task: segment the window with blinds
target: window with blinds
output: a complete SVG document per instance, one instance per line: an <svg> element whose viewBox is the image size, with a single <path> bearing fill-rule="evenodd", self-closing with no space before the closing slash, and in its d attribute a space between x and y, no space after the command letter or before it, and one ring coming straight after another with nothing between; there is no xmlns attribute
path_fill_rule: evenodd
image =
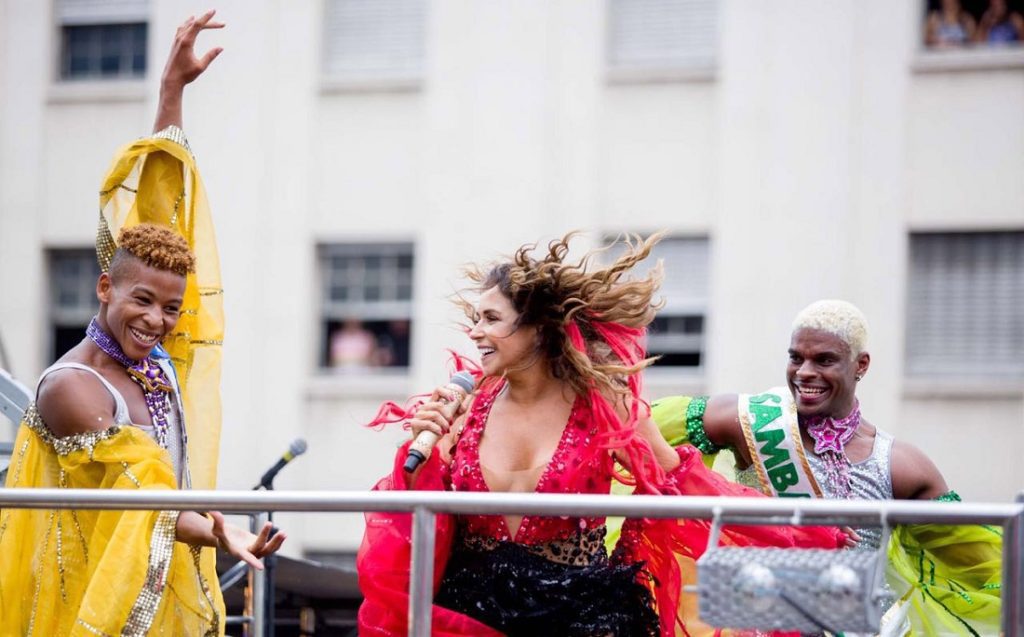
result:
<svg viewBox="0 0 1024 637"><path fill-rule="evenodd" d="M99 304L96 295L96 285L100 272L95 251L87 248L50 250L48 257L50 285L50 316L52 360L56 360L82 340L88 323L98 310Z"/></svg>
<svg viewBox="0 0 1024 637"><path fill-rule="evenodd" d="M654 368L690 368L698 372L704 365L705 326L709 289L709 243L707 237L668 237L658 243L649 257L634 268L638 276L653 268L660 258L663 264L665 277L657 296L663 299L665 304L649 327L647 345L648 355L661 357L655 364ZM614 247L609 253L610 259L622 252Z"/></svg>
<svg viewBox="0 0 1024 637"><path fill-rule="evenodd" d="M142 78L146 73L149 8L148 0L56 0L55 13L60 32L61 44L59 77L63 80L102 79L123 79Z"/></svg>
<svg viewBox="0 0 1024 637"><path fill-rule="evenodd" d="M911 233L906 335L907 351L907 374L913 377L931 377L1024 380L1024 232L980 232L948 233Z"/></svg>
<svg viewBox="0 0 1024 637"><path fill-rule="evenodd" d="M425 0L327 0L325 5L324 58L324 75L330 79L359 81L420 80L423 71L426 7Z"/></svg>
<svg viewBox="0 0 1024 637"><path fill-rule="evenodd" d="M717 0L608 0L608 25L607 64L611 72L691 70L713 70L716 64L717 37L719 4Z"/></svg>
<svg viewBox="0 0 1024 637"><path fill-rule="evenodd" d="M407 368L410 362L413 274L413 245L408 243L351 243L321 245L319 255L322 290L322 351L320 367L338 372L367 370L377 368Z"/></svg>

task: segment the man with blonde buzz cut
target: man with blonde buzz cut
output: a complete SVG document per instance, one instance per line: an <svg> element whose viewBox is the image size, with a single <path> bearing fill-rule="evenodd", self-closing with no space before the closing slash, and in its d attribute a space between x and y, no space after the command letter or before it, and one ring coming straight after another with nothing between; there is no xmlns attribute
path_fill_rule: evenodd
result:
<svg viewBox="0 0 1024 637"><path fill-rule="evenodd" d="M774 497L884 500L901 499L959 501L933 462L916 446L897 439L862 416L856 388L869 372L871 357L867 349L868 323L860 309L843 300L820 300L799 311L794 320L787 352L786 385L755 394L726 394L709 397L674 396L653 402L653 417L672 445L688 441L709 457L726 448L735 456L737 481ZM1001 533L988 527L920 526L895 528L888 548L891 583L910 618L891 634L988 634L994 628L998 633ZM882 532L877 526L853 529L851 548L879 550Z"/></svg>

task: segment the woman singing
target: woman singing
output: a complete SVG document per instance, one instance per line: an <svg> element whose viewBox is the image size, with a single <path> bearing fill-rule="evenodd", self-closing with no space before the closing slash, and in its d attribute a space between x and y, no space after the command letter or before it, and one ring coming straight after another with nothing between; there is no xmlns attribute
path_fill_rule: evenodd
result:
<svg viewBox="0 0 1024 637"><path fill-rule="evenodd" d="M648 256L658 237L626 242L620 257L602 268L591 253L578 262L566 261L571 235L551 243L535 257L535 246L522 246L509 261L467 273L478 295L468 335L480 352L477 389L450 423L443 406L454 397L446 387L435 390L429 400L404 411L391 404L374 423L405 418L415 435L426 430L443 436L430 459L410 477L401 469L408 445L398 452L394 470L376 488L461 491L608 494L614 479L633 486L637 494L754 495L754 491L729 483L703 466L700 453L689 444L674 449L662 437L641 394L641 371L654 361L644 354L645 329L654 317L660 267L640 278L630 276L634 267ZM437 635L672 635L684 621L680 613L681 567L700 556L707 544L709 523L691 520L628 520L611 555L605 550L605 518L464 515L438 517L436 593L432 628ZM359 612L361 634L399 635L407 632L409 515L370 514L358 564L365 601ZM725 541L740 545L811 546L836 548L845 538L838 530L746 528L726 532Z"/></svg>

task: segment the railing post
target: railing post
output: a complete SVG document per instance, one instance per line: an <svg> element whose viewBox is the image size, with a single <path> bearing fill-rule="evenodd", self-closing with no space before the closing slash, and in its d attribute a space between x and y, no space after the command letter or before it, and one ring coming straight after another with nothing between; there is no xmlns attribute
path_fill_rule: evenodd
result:
<svg viewBox="0 0 1024 637"><path fill-rule="evenodd" d="M264 637L266 628L265 621L266 587L265 571L260 571L254 568L249 568L249 581L251 592L251 611L252 621L249 625L251 631L246 633L252 637ZM250 519L250 526L251 532L256 533L263 527L268 517L266 513L254 514Z"/></svg>
<svg viewBox="0 0 1024 637"><path fill-rule="evenodd" d="M435 544L435 513L426 507L415 507L413 515L413 526L409 611L409 637L429 637L431 633L432 617L432 604Z"/></svg>
<svg viewBox="0 0 1024 637"><path fill-rule="evenodd" d="M1008 637L1024 637L1024 578L1024 507L1020 512L1004 524L1004 543L1002 589L1002 600L1003 618L1002 633ZM1024 504L1024 491L1015 498L1018 503Z"/></svg>

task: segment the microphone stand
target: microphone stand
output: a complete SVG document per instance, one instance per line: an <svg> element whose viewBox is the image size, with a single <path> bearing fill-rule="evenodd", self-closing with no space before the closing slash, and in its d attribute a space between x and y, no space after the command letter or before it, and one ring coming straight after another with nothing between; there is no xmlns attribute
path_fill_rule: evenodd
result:
<svg viewBox="0 0 1024 637"><path fill-rule="evenodd" d="M258 637L274 637L275 629L274 621L275 601L274 573L276 558L276 554L271 554L263 557L264 569L263 624L264 628L263 635ZM254 486L252 490L273 490L273 475L270 479ZM272 511L267 511L265 520L272 523ZM272 527L270 537L274 535L276 530Z"/></svg>

